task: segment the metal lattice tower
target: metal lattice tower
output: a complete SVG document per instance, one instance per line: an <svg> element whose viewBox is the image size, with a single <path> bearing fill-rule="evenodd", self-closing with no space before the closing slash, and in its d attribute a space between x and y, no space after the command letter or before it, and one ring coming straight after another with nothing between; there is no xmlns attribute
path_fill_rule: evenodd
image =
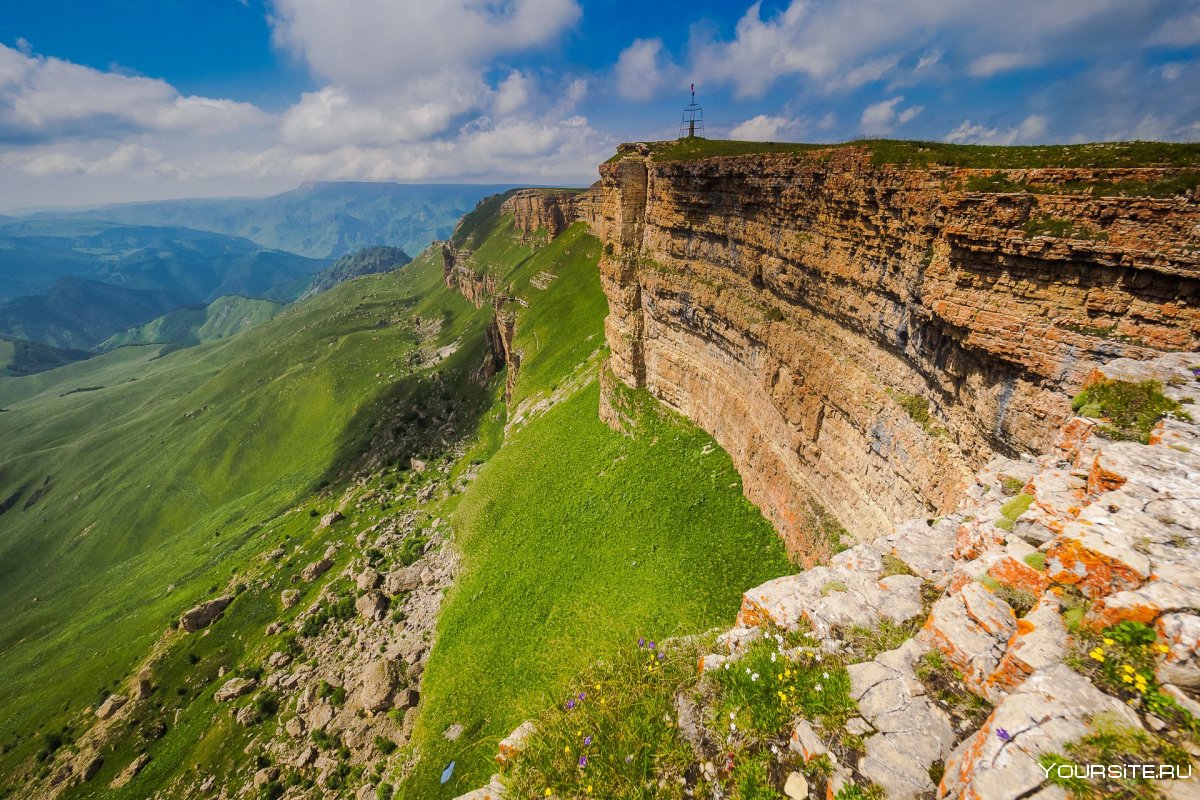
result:
<svg viewBox="0 0 1200 800"><path fill-rule="evenodd" d="M695 100L694 82L691 86L691 102L683 110L678 138L704 138L704 132L703 109Z"/></svg>

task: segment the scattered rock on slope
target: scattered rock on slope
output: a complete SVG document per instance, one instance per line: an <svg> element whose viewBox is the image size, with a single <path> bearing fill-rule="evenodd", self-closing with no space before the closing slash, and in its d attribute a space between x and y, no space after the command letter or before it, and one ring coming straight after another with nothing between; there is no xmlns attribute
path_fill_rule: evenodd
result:
<svg viewBox="0 0 1200 800"><path fill-rule="evenodd" d="M210 625L218 619L233 600L233 595L225 595L202 603L185 612L180 619L180 625L186 632L195 632Z"/></svg>

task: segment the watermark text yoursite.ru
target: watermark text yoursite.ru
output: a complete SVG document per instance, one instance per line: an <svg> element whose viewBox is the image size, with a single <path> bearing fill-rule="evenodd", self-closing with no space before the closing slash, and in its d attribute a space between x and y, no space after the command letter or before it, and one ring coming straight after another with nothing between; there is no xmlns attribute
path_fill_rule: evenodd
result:
<svg viewBox="0 0 1200 800"><path fill-rule="evenodd" d="M1186 779L1192 777L1192 765L1152 764L1064 764L1042 765L1048 779L1052 776L1064 779L1100 779L1104 778L1134 780L1142 779L1147 780L1153 779L1166 780Z"/></svg>

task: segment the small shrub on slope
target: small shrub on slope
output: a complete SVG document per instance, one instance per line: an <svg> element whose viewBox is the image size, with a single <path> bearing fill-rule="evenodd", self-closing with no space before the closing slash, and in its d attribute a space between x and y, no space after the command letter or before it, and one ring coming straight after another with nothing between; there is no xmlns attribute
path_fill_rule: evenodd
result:
<svg viewBox="0 0 1200 800"><path fill-rule="evenodd" d="M1162 391L1162 384L1156 381L1131 382L1116 380L1101 380L1088 387L1073 400L1072 410L1085 416L1105 417L1109 423L1100 427L1101 432L1110 438L1118 440L1133 440L1148 443L1151 430L1159 420L1168 415L1190 420L1190 415L1182 411L1179 403L1165 396Z"/></svg>

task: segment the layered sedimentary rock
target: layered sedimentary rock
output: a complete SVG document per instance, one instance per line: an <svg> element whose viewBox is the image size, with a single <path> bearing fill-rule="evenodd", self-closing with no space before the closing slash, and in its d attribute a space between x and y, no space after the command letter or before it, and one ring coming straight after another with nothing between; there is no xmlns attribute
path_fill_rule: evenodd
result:
<svg viewBox="0 0 1200 800"><path fill-rule="evenodd" d="M515 228L525 241L549 241L565 230L580 216L580 202L584 194L578 190L558 189L523 189L512 194L501 206L501 213L513 215Z"/></svg>
<svg viewBox="0 0 1200 800"><path fill-rule="evenodd" d="M1165 349L1195 349L1200 338L1200 205L1194 195L1160 199L1054 193L1083 183L1159 180L1174 173L1168 169L1009 171L1007 179L1039 184L1039 193L968 192L968 181L993 170L875 166L863 148L834 148L795 155L762 155L659 162L633 149L601 168L601 181L587 200L586 217L605 245L600 269L611 309L606 330L615 378L647 390L709 431L732 456L744 479L746 495L770 516L793 550L810 560L822 554L811 530L823 504L856 536L867 538L891 529L892 521L947 511L958 503L976 470L994 455L1046 451L1069 413L1069 398L1098 364L1117 357L1148 358Z"/></svg>
<svg viewBox="0 0 1200 800"><path fill-rule="evenodd" d="M485 302L489 302L495 293L496 287L495 278L473 264L471 251L457 247L450 241L441 242L444 278L447 287L456 289L479 309Z"/></svg>

